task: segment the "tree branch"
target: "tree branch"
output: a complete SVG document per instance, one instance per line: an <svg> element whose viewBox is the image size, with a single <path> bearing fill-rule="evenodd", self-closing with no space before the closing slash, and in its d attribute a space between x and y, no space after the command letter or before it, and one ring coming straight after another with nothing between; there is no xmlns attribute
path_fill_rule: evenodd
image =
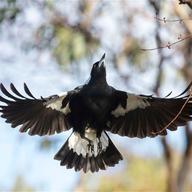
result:
<svg viewBox="0 0 192 192"><path fill-rule="evenodd" d="M183 37L180 35L179 34L178 40L172 43L169 42L165 45L159 45L158 47L152 48L141 48L142 51L150 51L162 49L166 48L171 49L172 46L186 40L191 39L192 39L192 35L190 34L188 35L187 35Z"/></svg>
<svg viewBox="0 0 192 192"><path fill-rule="evenodd" d="M192 10L192 0L179 0L179 4L181 5L182 4L187 4Z"/></svg>

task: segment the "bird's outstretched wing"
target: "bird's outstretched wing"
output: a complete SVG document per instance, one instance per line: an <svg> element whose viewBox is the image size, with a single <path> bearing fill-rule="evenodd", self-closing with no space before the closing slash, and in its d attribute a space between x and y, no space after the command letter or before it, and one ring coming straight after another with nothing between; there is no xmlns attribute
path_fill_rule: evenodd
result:
<svg viewBox="0 0 192 192"><path fill-rule="evenodd" d="M160 98L151 96L130 94L125 92L120 91L116 91L115 95L116 99L115 105L111 113L111 117L107 124L109 131L121 135L121 136L136 137L142 138L147 137L154 137L158 135L167 135L167 129L172 130L172 131L177 129L177 126L181 126L186 125L187 121L192 120L192 101L191 97L187 96L182 96L191 88L191 83L183 93L176 97L170 98L164 97L166 98Z"/></svg>
<svg viewBox="0 0 192 192"><path fill-rule="evenodd" d="M69 97L67 92L60 96L56 95L51 96L47 98L36 99L32 94L28 88L26 84L24 84L24 89L28 97L24 96L20 93L18 91L13 84L10 84L10 89L15 94L9 93L2 83L0 86L1 92L5 95L0 97L0 102L4 103L0 107L0 112L2 113L1 117L5 118L7 122L12 124L10 125L14 128L20 125L22 125L20 128L20 132L27 132L31 135L41 135L39 136L47 135L51 135L55 133L59 133L63 131L68 130L70 126L66 118L67 114L70 113L69 102Z"/></svg>

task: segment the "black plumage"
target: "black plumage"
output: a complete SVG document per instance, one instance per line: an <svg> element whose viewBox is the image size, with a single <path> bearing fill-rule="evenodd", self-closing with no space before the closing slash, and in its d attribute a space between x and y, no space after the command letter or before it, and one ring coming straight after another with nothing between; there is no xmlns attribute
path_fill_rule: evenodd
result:
<svg viewBox="0 0 192 192"><path fill-rule="evenodd" d="M167 129L172 130L176 130L178 126L182 126L192 119L192 100L189 95L184 96L190 89L192 82L179 96L171 98L166 97L162 98L144 95L137 95L118 90L107 84L106 77L106 71L104 63L105 54L101 59L93 65L88 83L60 95L54 95L46 98L42 97L39 99L33 96L26 84L24 84L24 90L27 96L22 95L13 84L10 84L10 92L1 84L0 88L2 93L0 97L0 107L1 117L5 118L7 123L10 123L13 128L20 126L20 132L27 132L31 135L50 135L71 129L72 127L72 133L65 143L57 153L54 158L60 161L60 164L69 168L74 168L76 172L82 170L85 172L89 171L94 172L106 169L107 166L113 166L122 160L122 156L112 142L106 132L107 131L123 136L144 138L145 137L154 137L158 135L167 135Z"/></svg>

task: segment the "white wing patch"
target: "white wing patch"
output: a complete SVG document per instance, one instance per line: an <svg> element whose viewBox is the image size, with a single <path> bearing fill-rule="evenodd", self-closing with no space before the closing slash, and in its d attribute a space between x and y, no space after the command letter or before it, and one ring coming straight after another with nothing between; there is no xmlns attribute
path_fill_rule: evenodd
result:
<svg viewBox="0 0 192 192"><path fill-rule="evenodd" d="M85 139L81 137L79 133L77 132L72 133L68 141L69 149L71 149L79 155L82 154L83 157L86 157L88 153L89 158L90 157L92 156L96 157L99 153L99 149L98 148L99 144L99 140L96 136L96 131L90 128L87 128L85 132L85 137L90 140L91 140L91 144L93 148L93 150L90 150L89 144L88 140ZM101 144L102 148L102 151L105 151L109 144L109 142L108 138L104 132L102 132L100 139Z"/></svg>
<svg viewBox="0 0 192 192"><path fill-rule="evenodd" d="M66 115L71 112L70 108L69 107L69 103L67 103L67 104L63 109L62 106L62 102L65 98L67 96L67 92L64 92L64 94L63 92L61 96L61 93L59 97L54 99L54 98L47 102L46 105L47 108L51 108L51 109L59 111L65 114Z"/></svg>
<svg viewBox="0 0 192 192"><path fill-rule="evenodd" d="M139 108L143 109L151 105L150 104L144 97L143 99L143 97L132 94L127 94L127 98L126 105L125 109L121 104L118 105L116 109L111 112L111 114L115 116L116 117L123 116L128 112L136 109Z"/></svg>

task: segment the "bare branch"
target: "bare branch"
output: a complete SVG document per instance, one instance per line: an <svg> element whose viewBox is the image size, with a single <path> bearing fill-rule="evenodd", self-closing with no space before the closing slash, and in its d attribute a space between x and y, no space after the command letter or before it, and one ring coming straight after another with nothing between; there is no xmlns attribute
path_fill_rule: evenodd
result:
<svg viewBox="0 0 192 192"><path fill-rule="evenodd" d="M146 51L150 51L162 49L166 48L171 49L172 46L183 41L190 39L192 39L192 35L191 34L187 35L186 34L183 38L181 35L181 33L177 39L178 39L178 40L172 43L168 42L166 45L158 46L160 47L150 48L142 48L139 50Z"/></svg>
<svg viewBox="0 0 192 192"><path fill-rule="evenodd" d="M178 19L166 19L166 17L161 18L156 16L154 18L159 21L165 23L169 23L178 22L182 23L183 21L192 20L192 18Z"/></svg>

